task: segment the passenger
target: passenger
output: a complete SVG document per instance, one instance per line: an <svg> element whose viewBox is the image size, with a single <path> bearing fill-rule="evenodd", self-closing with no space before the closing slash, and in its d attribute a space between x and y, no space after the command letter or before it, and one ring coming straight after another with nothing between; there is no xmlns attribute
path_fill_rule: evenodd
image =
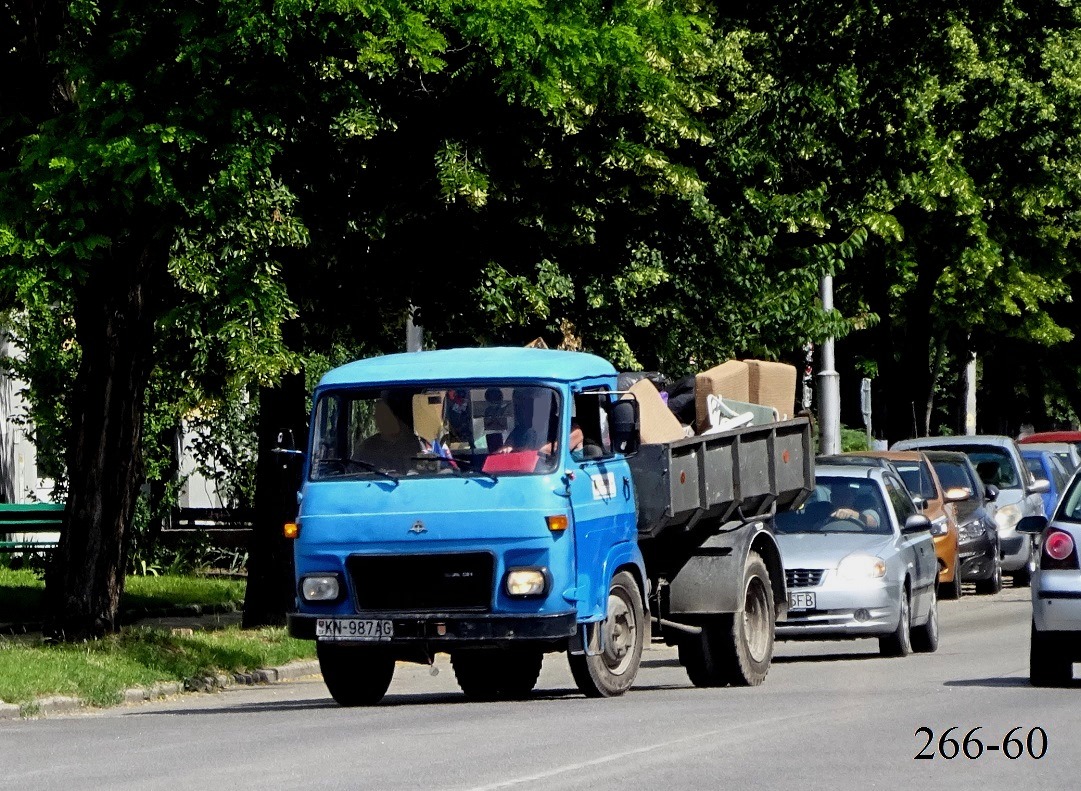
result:
<svg viewBox="0 0 1081 791"><path fill-rule="evenodd" d="M354 453L353 459L375 465L379 468L401 472L406 472L413 468L414 457L421 453L424 447L423 442L417 437L401 414L405 407L400 403L396 403L397 409L391 404L402 399L380 398L375 404L374 417L377 432L361 442Z"/></svg>

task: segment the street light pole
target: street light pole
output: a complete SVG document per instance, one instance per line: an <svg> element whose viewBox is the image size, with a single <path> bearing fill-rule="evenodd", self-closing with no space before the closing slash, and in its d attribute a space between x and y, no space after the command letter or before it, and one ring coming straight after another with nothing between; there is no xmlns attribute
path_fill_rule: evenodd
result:
<svg viewBox="0 0 1081 791"><path fill-rule="evenodd" d="M841 453L840 428L840 408L839 375L835 369L834 346L834 338L828 337L822 345L821 368L819 375L819 410L820 452L825 455ZM827 314L833 311L833 283L831 275L824 275L820 282L820 293L823 309Z"/></svg>

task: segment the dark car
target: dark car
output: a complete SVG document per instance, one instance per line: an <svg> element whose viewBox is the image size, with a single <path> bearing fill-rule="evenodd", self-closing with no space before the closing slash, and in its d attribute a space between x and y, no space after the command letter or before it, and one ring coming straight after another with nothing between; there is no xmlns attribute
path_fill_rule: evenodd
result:
<svg viewBox="0 0 1081 791"><path fill-rule="evenodd" d="M993 503L998 494L996 487L984 484L966 454L958 452L927 450L926 454L933 466L944 490L963 489L969 493L969 497L952 502L959 530L958 536L961 580L965 582L975 582L977 594L996 594L1002 587L1001 553Z"/></svg>

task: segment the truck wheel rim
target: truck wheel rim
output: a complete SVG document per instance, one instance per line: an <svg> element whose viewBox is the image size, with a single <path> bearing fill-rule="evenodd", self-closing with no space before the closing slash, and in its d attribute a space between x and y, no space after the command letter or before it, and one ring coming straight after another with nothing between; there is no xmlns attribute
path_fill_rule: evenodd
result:
<svg viewBox="0 0 1081 791"><path fill-rule="evenodd" d="M603 657L606 666L613 675L619 675L625 672L633 659L633 649L636 642L637 630L633 609L623 597L614 592L609 595L608 610L608 617L605 628L606 635Z"/></svg>
<svg viewBox="0 0 1081 791"><path fill-rule="evenodd" d="M769 648L769 615L765 589L761 579L754 577L749 582L747 587L743 621L745 639L748 652L755 662L761 662L768 658Z"/></svg>

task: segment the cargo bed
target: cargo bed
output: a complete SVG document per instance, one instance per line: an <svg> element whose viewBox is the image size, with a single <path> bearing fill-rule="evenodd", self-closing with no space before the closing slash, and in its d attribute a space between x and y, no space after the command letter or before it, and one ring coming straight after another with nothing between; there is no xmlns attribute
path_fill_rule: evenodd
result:
<svg viewBox="0 0 1081 791"><path fill-rule="evenodd" d="M630 464L638 499L638 529L640 542L646 542L667 533L688 531L704 518L714 522L747 521L769 515L773 509L786 510L800 506L813 489L813 460L810 422L804 418L746 427L659 444L643 445Z"/></svg>

